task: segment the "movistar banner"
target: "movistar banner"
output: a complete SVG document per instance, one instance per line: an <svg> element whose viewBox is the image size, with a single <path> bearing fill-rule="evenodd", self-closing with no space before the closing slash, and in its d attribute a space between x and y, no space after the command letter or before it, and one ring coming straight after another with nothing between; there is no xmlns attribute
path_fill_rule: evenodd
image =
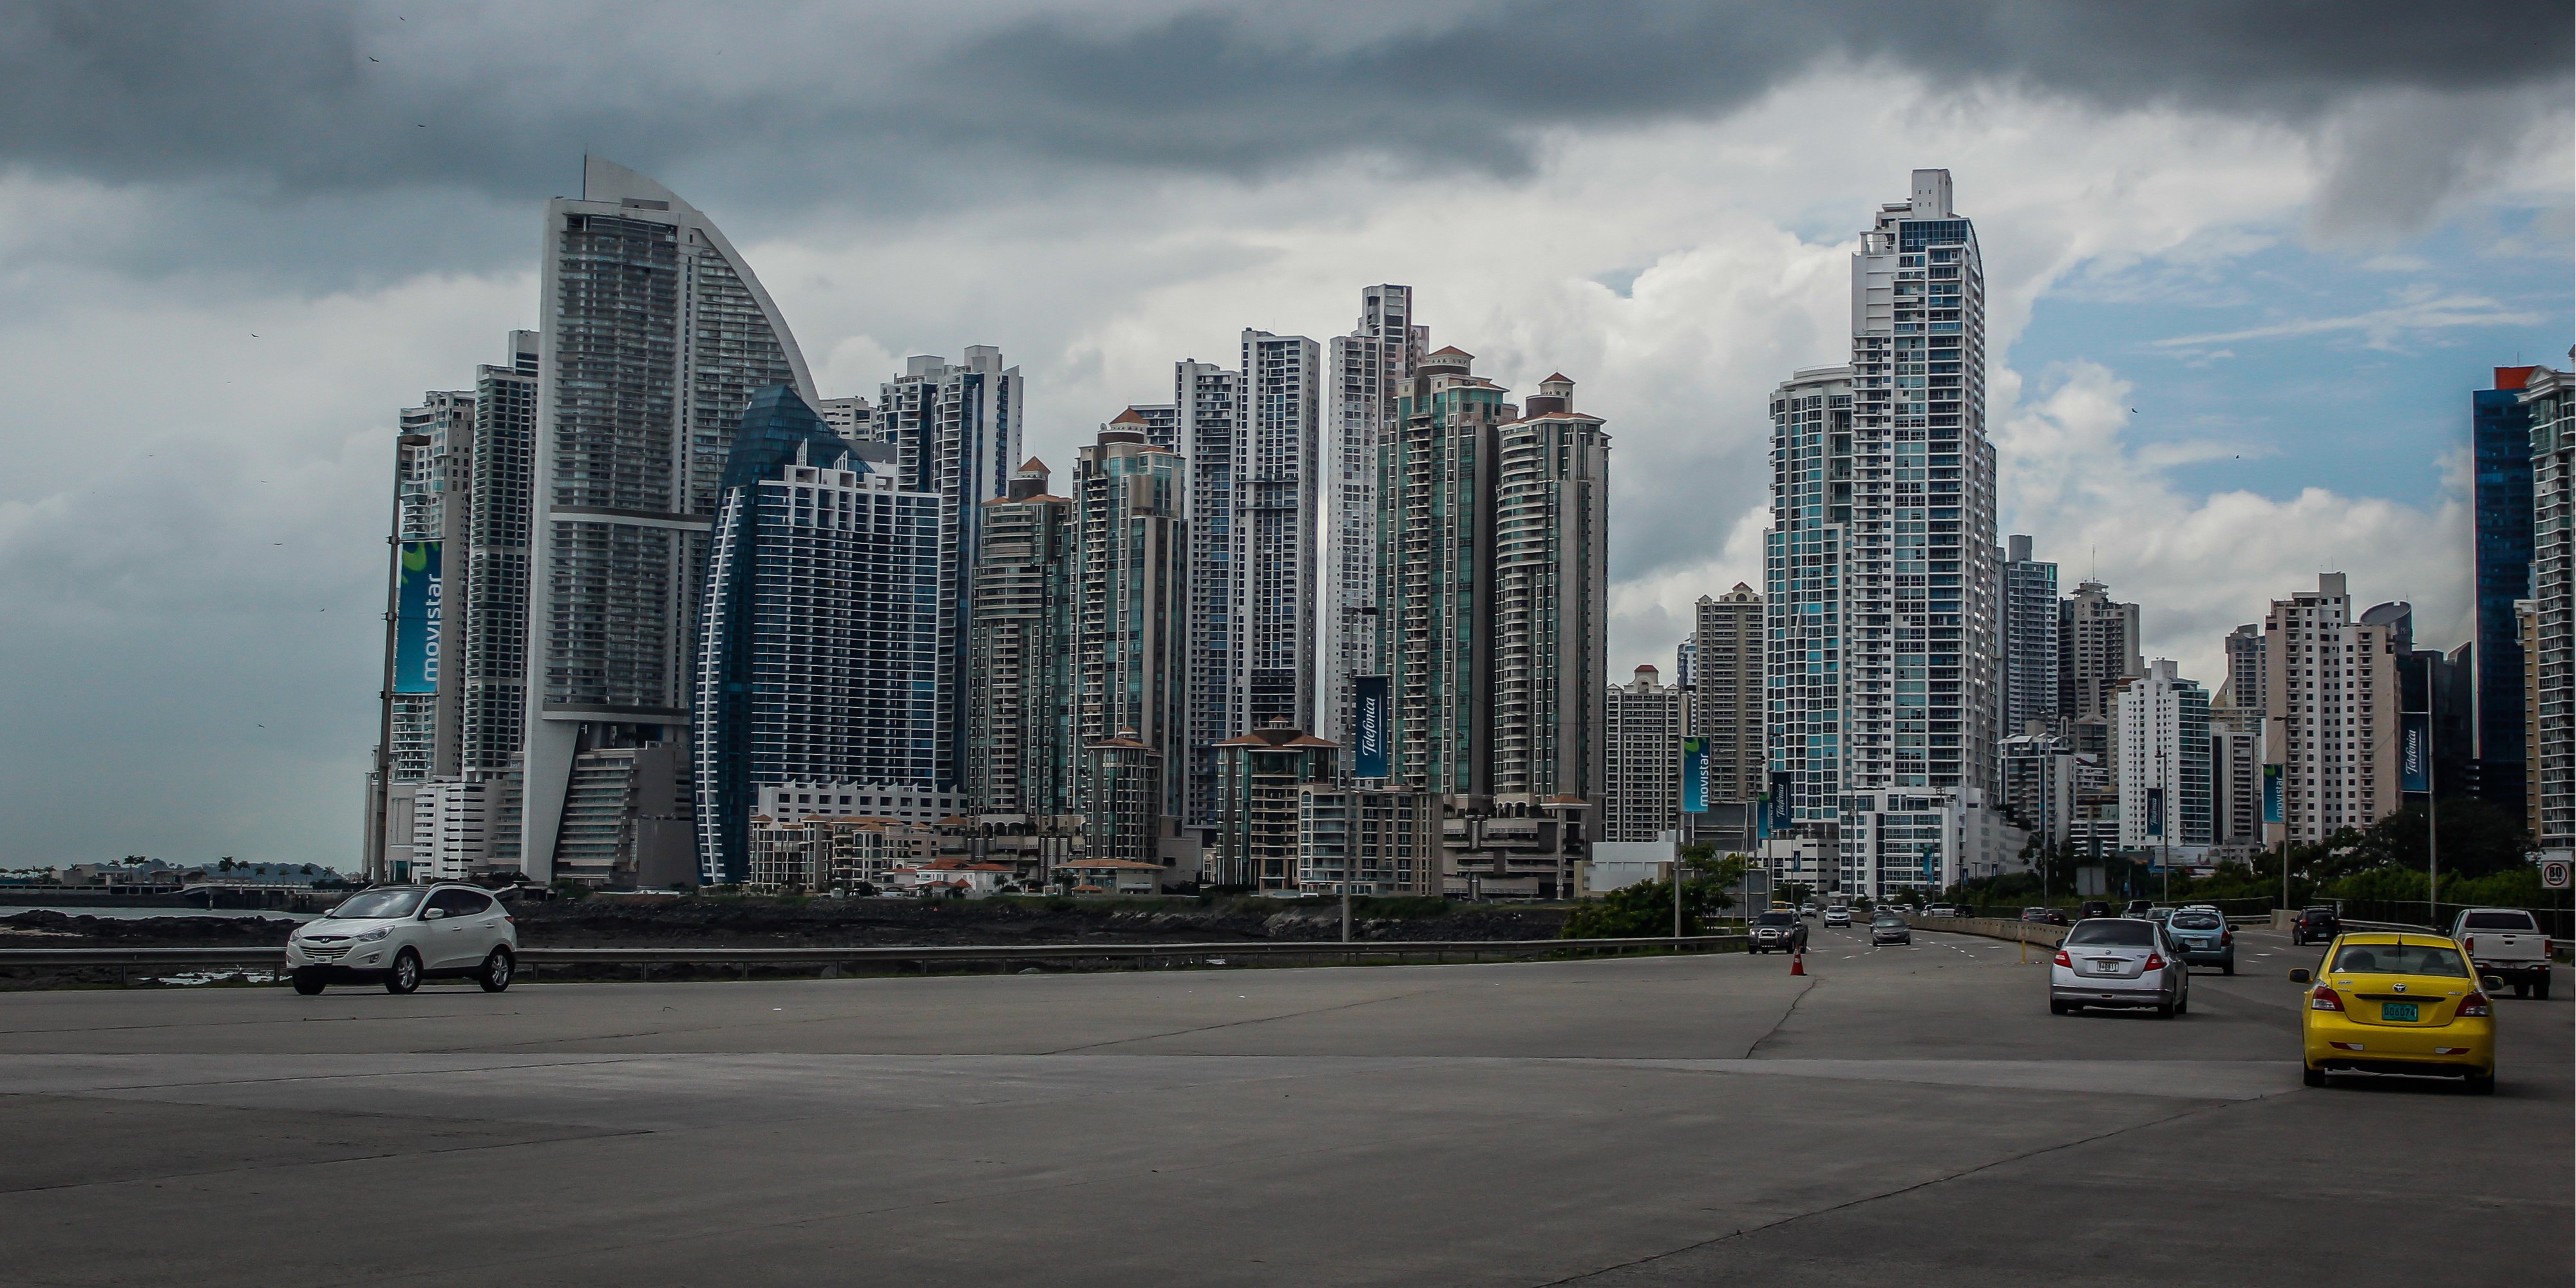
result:
<svg viewBox="0 0 2576 1288"><path fill-rule="evenodd" d="M2146 835L2153 837L2162 837L2164 833L2165 794L2163 789L2150 787L2146 791Z"/></svg>
<svg viewBox="0 0 2576 1288"><path fill-rule="evenodd" d="M1707 770L1706 737L1686 737L1682 740L1683 756L1683 813L1699 814L1707 812L1707 799L1706 780Z"/></svg>
<svg viewBox="0 0 2576 1288"><path fill-rule="evenodd" d="M1354 776L1363 779L1382 779L1390 776L1389 749L1390 701L1389 676L1359 676L1354 678Z"/></svg>
<svg viewBox="0 0 2576 1288"><path fill-rule="evenodd" d="M2263 768L2263 794L2262 815L2264 823L2275 824L2283 822L2282 766L2278 764L2266 764Z"/></svg>
<svg viewBox="0 0 2576 1288"><path fill-rule="evenodd" d="M2429 713L2413 712L2402 715L2399 751L2399 768L2402 791L2412 793L2429 793L2433 790L2431 764Z"/></svg>
<svg viewBox="0 0 2576 1288"><path fill-rule="evenodd" d="M399 549L396 607L396 643L393 691L399 693L432 693L437 690L442 649L443 574L442 543L438 541L402 542Z"/></svg>

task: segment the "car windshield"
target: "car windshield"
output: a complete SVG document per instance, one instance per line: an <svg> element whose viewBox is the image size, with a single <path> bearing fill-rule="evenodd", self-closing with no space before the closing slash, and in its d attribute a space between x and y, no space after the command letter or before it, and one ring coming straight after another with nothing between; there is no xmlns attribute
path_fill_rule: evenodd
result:
<svg viewBox="0 0 2576 1288"><path fill-rule="evenodd" d="M2324 907L2311 907L2303 910L2302 916L2319 917L2331 917L2335 914L2333 909Z"/></svg>
<svg viewBox="0 0 2576 1288"><path fill-rule="evenodd" d="M2365 944L2347 944L2337 955L2333 971L2338 972L2466 978L2469 972L2458 951L2448 945L2428 944Z"/></svg>
<svg viewBox="0 0 2576 1288"><path fill-rule="evenodd" d="M2221 929L2225 923L2219 914L2196 911L2177 912L2170 920L2171 927L2178 930L2210 930Z"/></svg>
<svg viewBox="0 0 2576 1288"><path fill-rule="evenodd" d="M1873 925L1880 925L1901 926L1906 924L1901 916L1890 914L1880 914L1873 918Z"/></svg>
<svg viewBox="0 0 2576 1288"><path fill-rule="evenodd" d="M2143 922L2130 920L2097 919L2081 922L2070 931L2063 942L2070 946L2089 946L2152 947L2155 941L2153 926Z"/></svg>
<svg viewBox="0 0 2576 1288"><path fill-rule="evenodd" d="M1767 926L1780 926L1794 924L1795 918L1791 913L1776 911L1769 911L1760 914L1757 920L1757 924Z"/></svg>
<svg viewBox="0 0 2576 1288"><path fill-rule="evenodd" d="M2534 931L2536 927L2529 913L2514 911L2510 912L2474 912L2466 915L2464 928L2471 930Z"/></svg>
<svg viewBox="0 0 2576 1288"><path fill-rule="evenodd" d="M362 892L348 899L333 909L329 916L339 919L386 919L412 916L419 906L425 892L415 889L386 889Z"/></svg>

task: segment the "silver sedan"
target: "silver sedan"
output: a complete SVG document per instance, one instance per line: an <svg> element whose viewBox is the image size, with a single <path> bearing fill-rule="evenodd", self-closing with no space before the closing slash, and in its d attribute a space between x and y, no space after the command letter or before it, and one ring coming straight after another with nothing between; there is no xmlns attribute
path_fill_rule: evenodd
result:
<svg viewBox="0 0 2576 1288"><path fill-rule="evenodd" d="M2163 926L2151 921L2120 918L2096 918L2079 921L2070 930L2051 961L2050 1012L2061 1015L2089 1006L2152 1009L2162 1018L2188 1012L2189 971L2182 950Z"/></svg>

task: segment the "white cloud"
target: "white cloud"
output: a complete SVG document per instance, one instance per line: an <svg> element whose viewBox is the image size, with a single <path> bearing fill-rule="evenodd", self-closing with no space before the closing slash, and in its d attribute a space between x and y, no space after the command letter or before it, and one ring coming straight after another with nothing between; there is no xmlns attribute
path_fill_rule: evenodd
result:
<svg viewBox="0 0 2576 1288"><path fill-rule="evenodd" d="M2155 341L2157 347L2189 350L2250 340L2349 332L2359 333L2370 348L2391 348L2411 333L2463 327L2530 325L2542 320L2538 315L2509 307L2493 298L2469 293L2434 294L2411 290L2396 305L2345 316L2297 319L2237 330L2166 338Z"/></svg>

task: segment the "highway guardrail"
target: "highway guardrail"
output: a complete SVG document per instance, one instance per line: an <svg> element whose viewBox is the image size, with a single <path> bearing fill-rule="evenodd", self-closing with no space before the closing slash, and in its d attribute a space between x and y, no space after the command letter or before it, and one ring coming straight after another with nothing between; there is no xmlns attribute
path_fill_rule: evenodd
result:
<svg viewBox="0 0 2576 1288"><path fill-rule="evenodd" d="M2037 923L1997 918L1936 918L1904 913L1910 926L1921 929L1959 933L2039 944L2054 947L2062 942L2069 928L2048 923Z"/></svg>

